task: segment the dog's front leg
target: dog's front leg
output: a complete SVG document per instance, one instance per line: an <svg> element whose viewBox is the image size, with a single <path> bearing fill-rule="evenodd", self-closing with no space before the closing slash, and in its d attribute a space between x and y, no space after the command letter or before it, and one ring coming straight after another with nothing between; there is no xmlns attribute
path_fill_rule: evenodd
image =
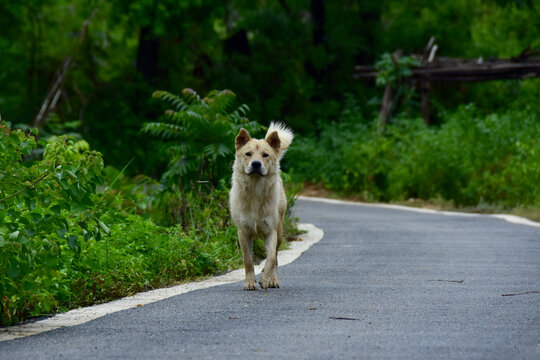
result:
<svg viewBox="0 0 540 360"><path fill-rule="evenodd" d="M265 237L266 259L265 266L263 272L260 277L260 284L263 289L272 288L279 288L279 284L277 276L277 232L273 231Z"/></svg>
<svg viewBox="0 0 540 360"><path fill-rule="evenodd" d="M244 232L238 229L238 236L240 245L242 250L245 270L245 279L244 290L257 290L258 288L255 276L254 269L252 250L253 246L253 240L251 236Z"/></svg>

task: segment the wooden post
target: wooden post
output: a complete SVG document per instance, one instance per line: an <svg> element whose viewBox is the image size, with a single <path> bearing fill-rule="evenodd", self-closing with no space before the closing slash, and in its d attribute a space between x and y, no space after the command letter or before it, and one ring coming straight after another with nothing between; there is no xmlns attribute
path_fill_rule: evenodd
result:
<svg viewBox="0 0 540 360"><path fill-rule="evenodd" d="M395 91L390 83L386 85L383 95L379 115L378 131L381 132L384 127L389 121L391 111L395 94Z"/></svg>
<svg viewBox="0 0 540 360"><path fill-rule="evenodd" d="M424 121L426 125L430 125L430 105L429 98L430 82L426 81L424 82L420 82L421 108L421 113ZM435 38L433 35L429 40L425 48L421 61L421 66L424 66L429 63L432 63L435 57L435 54L438 48L438 47L435 43Z"/></svg>
<svg viewBox="0 0 540 360"><path fill-rule="evenodd" d="M429 95L430 83L428 82L421 82L420 86L421 94L421 113L424 121L426 125L430 125L430 110Z"/></svg>
<svg viewBox="0 0 540 360"><path fill-rule="evenodd" d="M382 99L381 106L379 113L379 118L378 131L381 132L385 125L389 123L391 112L393 106L396 89L394 84L389 83L385 88ZM402 50L398 48L392 55L392 60L397 70L399 67L399 63L398 61L402 54Z"/></svg>

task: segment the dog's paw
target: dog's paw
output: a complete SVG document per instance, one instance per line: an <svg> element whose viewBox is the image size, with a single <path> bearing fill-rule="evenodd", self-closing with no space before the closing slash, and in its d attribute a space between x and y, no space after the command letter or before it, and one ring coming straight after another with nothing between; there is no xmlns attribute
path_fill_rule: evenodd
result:
<svg viewBox="0 0 540 360"><path fill-rule="evenodd" d="M277 278L277 276L264 276L264 274L263 274L260 279L259 283L260 285L263 289L274 288L279 288L279 282Z"/></svg>
<svg viewBox="0 0 540 360"><path fill-rule="evenodd" d="M256 281L255 280L251 281L247 281L247 279L244 284L244 290L258 290L258 286Z"/></svg>

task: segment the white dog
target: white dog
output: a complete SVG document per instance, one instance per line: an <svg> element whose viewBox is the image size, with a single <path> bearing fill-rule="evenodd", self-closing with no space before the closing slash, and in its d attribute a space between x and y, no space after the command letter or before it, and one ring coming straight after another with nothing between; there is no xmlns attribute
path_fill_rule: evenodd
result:
<svg viewBox="0 0 540 360"><path fill-rule="evenodd" d="M230 204L232 220L237 225L239 242L242 248L245 270L245 290L258 290L254 270L252 249L254 237L260 236L265 238L266 262L259 283L263 289L280 287L277 276L277 250L281 242L283 227L283 221L287 205L286 198L280 174L280 160L293 140L293 132L281 123L271 123L264 140L252 139L246 129L241 129L235 140L236 153L233 167L232 186L230 193Z"/></svg>

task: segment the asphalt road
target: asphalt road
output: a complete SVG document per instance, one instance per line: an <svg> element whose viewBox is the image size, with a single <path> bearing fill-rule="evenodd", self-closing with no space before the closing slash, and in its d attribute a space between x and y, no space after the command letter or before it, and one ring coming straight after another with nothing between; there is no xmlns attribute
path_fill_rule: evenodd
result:
<svg viewBox="0 0 540 360"><path fill-rule="evenodd" d="M278 268L281 288L251 292L243 291L242 282L192 292L140 307L108 315L84 324L0 343L0 359L255 359L259 358L298 359L540 359L540 228L514 224L488 216L477 216L429 214L362 205L339 205L298 200L295 212L302 222L312 223L326 232L324 238L291 264Z"/></svg>

